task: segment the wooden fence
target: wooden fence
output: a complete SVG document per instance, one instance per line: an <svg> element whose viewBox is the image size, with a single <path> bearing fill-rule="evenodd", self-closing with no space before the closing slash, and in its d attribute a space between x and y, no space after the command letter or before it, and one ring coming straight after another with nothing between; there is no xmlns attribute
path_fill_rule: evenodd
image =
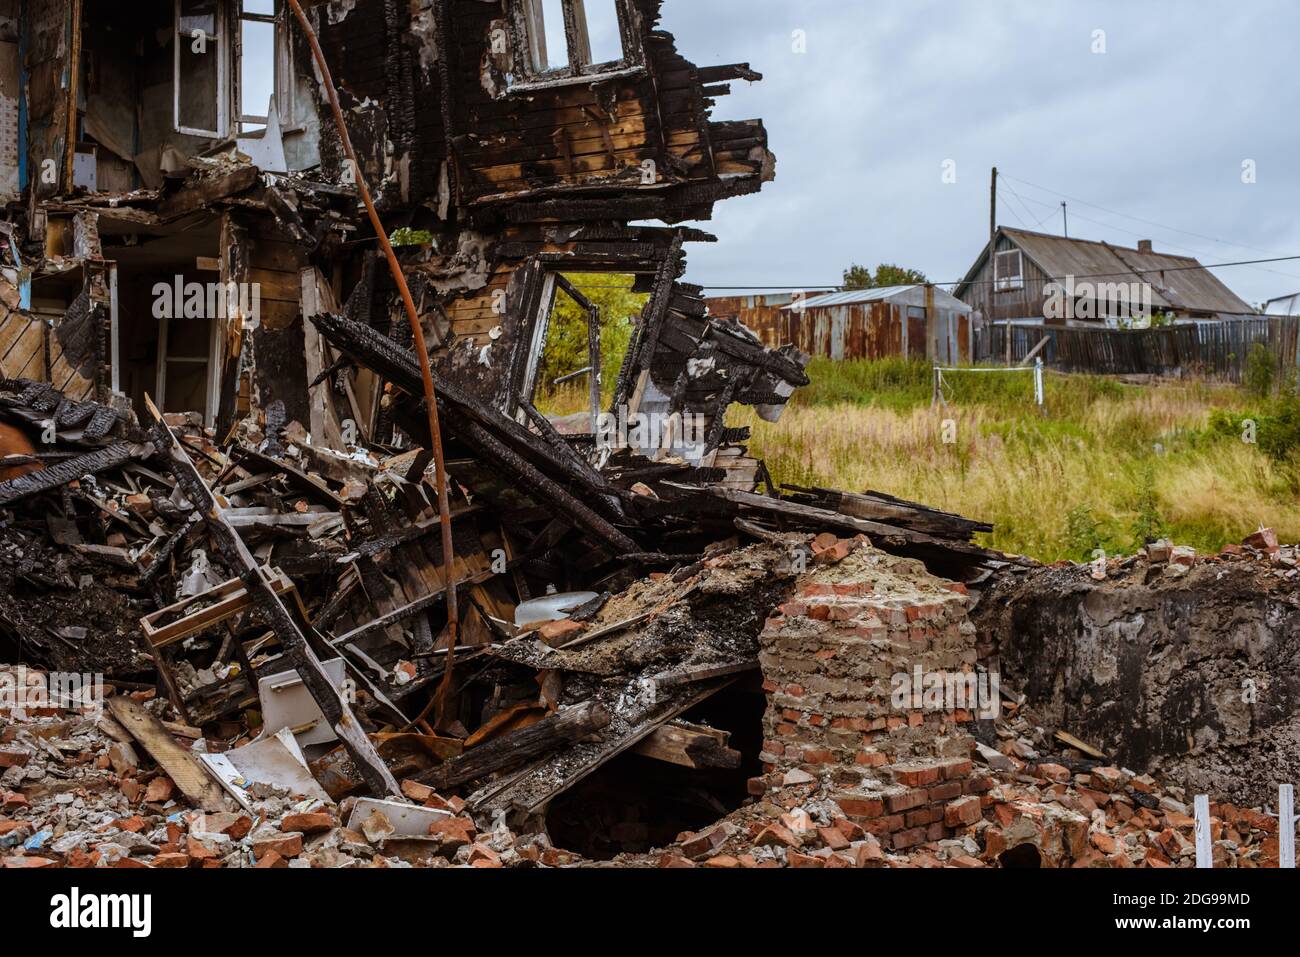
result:
<svg viewBox="0 0 1300 957"><path fill-rule="evenodd" d="M1300 317L1262 317L1248 319L1205 321L1162 328L1142 330L1055 328L1044 326L1012 326L1012 356L1015 363L1024 359L1046 335L1049 341L1040 354L1047 365L1059 371L1104 374L1146 374L1172 376L1197 375L1241 383L1252 347L1260 342L1269 349L1279 370L1300 365ZM983 329L977 338L976 361L1000 362L1005 357L1006 325Z"/></svg>

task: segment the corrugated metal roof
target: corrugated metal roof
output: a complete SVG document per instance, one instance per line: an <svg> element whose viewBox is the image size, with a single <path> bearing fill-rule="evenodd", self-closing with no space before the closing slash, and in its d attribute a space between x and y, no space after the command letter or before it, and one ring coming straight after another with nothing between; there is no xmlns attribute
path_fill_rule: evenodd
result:
<svg viewBox="0 0 1300 957"><path fill-rule="evenodd" d="M779 306L791 303L794 297L794 291L775 291L758 288L739 290L721 290L711 293L706 286L705 302L730 302L738 300L751 300L748 304L750 308ZM805 291L809 295L824 295L826 286L818 289Z"/></svg>
<svg viewBox="0 0 1300 957"><path fill-rule="evenodd" d="M806 309L863 304L881 301L906 300L908 305L924 305L925 289L924 285L899 285L858 290L850 290L813 297L798 304L787 306L786 311L797 308ZM936 307L967 312L971 311L971 307L957 299L943 289L935 288Z"/></svg>
<svg viewBox="0 0 1300 957"><path fill-rule="evenodd" d="M1300 315L1300 293L1290 295L1269 300L1265 305L1264 311L1266 315L1275 316L1285 316Z"/></svg>
<svg viewBox="0 0 1300 957"><path fill-rule="evenodd" d="M1149 282L1153 291L1153 307L1197 312L1250 313L1252 308L1232 292L1194 258L1154 252L1144 252L1103 242L1062 237L1003 227L1000 231L1014 242L1052 279L1062 283L1069 275L1079 281L1110 282Z"/></svg>
<svg viewBox="0 0 1300 957"><path fill-rule="evenodd" d="M1116 254L1139 275L1139 280L1151 283L1155 291L1177 309L1234 314L1248 314L1254 311L1250 305L1231 292L1215 275L1205 268L1186 268L1201 265L1194 258L1115 247Z"/></svg>

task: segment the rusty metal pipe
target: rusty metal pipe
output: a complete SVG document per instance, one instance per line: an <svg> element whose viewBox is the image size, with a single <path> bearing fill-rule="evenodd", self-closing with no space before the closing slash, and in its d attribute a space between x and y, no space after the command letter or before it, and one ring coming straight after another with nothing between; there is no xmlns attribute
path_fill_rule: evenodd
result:
<svg viewBox="0 0 1300 957"><path fill-rule="evenodd" d="M358 190L385 255L391 273L400 293L412 332L415 350L420 365L434 460L441 531L441 545L444 562L443 574L448 618L449 649L445 674L437 695L438 724L443 722L448 694L452 686L455 650L458 639L458 607L448 483L436 395L429 355L422 326L406 279L361 171L348 131L329 68L319 41L298 0L287 0L309 43L323 82L346 158L351 165Z"/></svg>

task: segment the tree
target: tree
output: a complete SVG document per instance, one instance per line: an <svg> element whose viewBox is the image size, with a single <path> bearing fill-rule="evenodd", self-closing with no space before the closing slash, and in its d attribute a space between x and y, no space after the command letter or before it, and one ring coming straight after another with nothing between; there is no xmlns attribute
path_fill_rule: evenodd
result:
<svg viewBox="0 0 1300 957"><path fill-rule="evenodd" d="M905 268L892 264L880 264L876 269L874 275L868 268L854 264L843 273L843 285L846 290L859 290L894 286L923 284L927 282L926 276L919 271Z"/></svg>

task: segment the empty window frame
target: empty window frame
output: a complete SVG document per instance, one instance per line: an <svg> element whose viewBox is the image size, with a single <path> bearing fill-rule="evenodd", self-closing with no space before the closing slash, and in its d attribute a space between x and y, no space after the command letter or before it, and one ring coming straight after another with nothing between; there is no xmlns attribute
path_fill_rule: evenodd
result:
<svg viewBox="0 0 1300 957"><path fill-rule="evenodd" d="M629 49L625 41L630 14L625 0L517 0L516 26L521 33L519 48L526 50L521 72L524 76L539 79L571 77L578 78L602 73L635 64L635 51Z"/></svg>
<svg viewBox="0 0 1300 957"><path fill-rule="evenodd" d="M1006 250L998 252L995 258L996 269L994 279L994 288L998 291L1010 291L1022 289L1024 284L1023 279L1023 258L1020 250Z"/></svg>
<svg viewBox="0 0 1300 957"><path fill-rule="evenodd" d="M291 21L284 0L243 0L240 16L240 66L239 70L240 132L248 132L265 127L268 121L267 109L273 101L281 129L295 129L301 124L293 57Z"/></svg>
<svg viewBox="0 0 1300 957"><path fill-rule="evenodd" d="M221 0L175 0L174 71L174 126L177 132L216 139L227 135L229 128L229 54Z"/></svg>

